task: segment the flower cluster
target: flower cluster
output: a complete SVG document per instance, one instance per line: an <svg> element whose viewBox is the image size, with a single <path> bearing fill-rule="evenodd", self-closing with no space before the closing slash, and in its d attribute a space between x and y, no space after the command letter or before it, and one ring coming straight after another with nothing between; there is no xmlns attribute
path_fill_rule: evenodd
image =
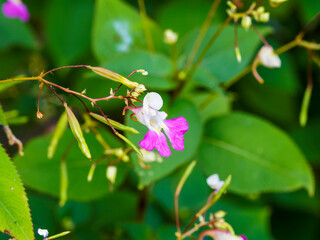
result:
<svg viewBox="0 0 320 240"><path fill-rule="evenodd" d="M164 157L168 157L172 154L168 145L167 140L162 130L162 128L169 139L173 148L178 151L182 151L184 148L184 134L188 131L189 127L187 122L184 117L180 117L173 119L166 120L168 114L163 111L159 111L163 105L163 101L160 95L154 92L149 92L144 98L142 107L131 107L127 106L124 110L128 109L134 112L138 120L143 124L148 127L149 130L142 141L139 142L140 147L141 147L148 151L152 151L155 147L158 150L160 155Z"/></svg>

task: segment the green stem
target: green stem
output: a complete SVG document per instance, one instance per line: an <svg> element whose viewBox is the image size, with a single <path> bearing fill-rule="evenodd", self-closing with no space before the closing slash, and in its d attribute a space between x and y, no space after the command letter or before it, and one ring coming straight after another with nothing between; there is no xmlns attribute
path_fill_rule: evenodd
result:
<svg viewBox="0 0 320 240"><path fill-rule="evenodd" d="M148 25L148 19L145 6L144 0L138 0L138 3L143 26L146 39L149 51L152 52L154 52L154 46L150 29Z"/></svg>
<svg viewBox="0 0 320 240"><path fill-rule="evenodd" d="M221 1L222 0L215 0L212 5L210 10L202 26L199 34L189 56L186 64L184 68L184 69L188 69L191 65L197 53L206 34L212 20L214 16Z"/></svg>

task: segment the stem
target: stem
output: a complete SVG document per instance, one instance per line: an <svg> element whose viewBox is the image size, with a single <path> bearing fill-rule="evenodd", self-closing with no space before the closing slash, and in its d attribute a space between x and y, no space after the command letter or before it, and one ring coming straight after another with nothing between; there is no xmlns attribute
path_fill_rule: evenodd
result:
<svg viewBox="0 0 320 240"><path fill-rule="evenodd" d="M320 13L317 13L306 25L298 35L297 34L297 39L298 39L302 40L304 36L314 23L318 21L319 19L320 21Z"/></svg>
<svg viewBox="0 0 320 240"><path fill-rule="evenodd" d="M39 78L37 77L27 77L23 78L15 78L3 80L0 81L0 83L10 82L19 81L24 81L35 80L39 80Z"/></svg>
<svg viewBox="0 0 320 240"><path fill-rule="evenodd" d="M42 77L43 77L48 74L58 70L70 68L86 68L90 66L88 65L74 65L72 66L65 66L56 68L48 71L40 75Z"/></svg>
<svg viewBox="0 0 320 240"><path fill-rule="evenodd" d="M148 20L145 6L144 1L145 0L138 0L138 3L143 26L146 39L149 51L152 52L154 52L154 46L153 42L152 37L149 26L148 25Z"/></svg>
<svg viewBox="0 0 320 240"><path fill-rule="evenodd" d="M254 30L266 47L267 46L271 46L269 44L263 36L257 29L254 25L255 24L251 24L252 29Z"/></svg>
<svg viewBox="0 0 320 240"><path fill-rule="evenodd" d="M222 0L215 0L213 3L209 12L200 30L200 32L193 47L189 56L186 64L184 68L185 69L189 68L191 65L197 53L206 34L212 20L214 16L221 1Z"/></svg>
<svg viewBox="0 0 320 240"><path fill-rule="evenodd" d="M57 96L64 106L65 102L66 103L55 91L47 82L43 81L44 84Z"/></svg>
<svg viewBox="0 0 320 240"><path fill-rule="evenodd" d="M181 178L176 189L175 194L175 215L177 230L177 232L180 236L181 232L179 218L179 203L178 205L179 196L183 186L185 183L187 179L190 175L196 164L196 162L194 159L188 166Z"/></svg>
<svg viewBox="0 0 320 240"><path fill-rule="evenodd" d="M275 53L279 55L291 49L292 48L296 47L298 43L296 39L282 46L274 51Z"/></svg>

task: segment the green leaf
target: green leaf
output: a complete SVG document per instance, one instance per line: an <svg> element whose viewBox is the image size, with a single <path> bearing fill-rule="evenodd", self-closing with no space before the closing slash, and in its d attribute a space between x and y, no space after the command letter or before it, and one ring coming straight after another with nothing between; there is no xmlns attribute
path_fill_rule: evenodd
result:
<svg viewBox="0 0 320 240"><path fill-rule="evenodd" d="M120 0L98 0L96 4L95 10L93 30L92 40L93 44L93 50L95 55L99 61L105 61L111 59L116 55L120 54L127 53L134 49L146 49L146 42L141 19L139 12L127 3ZM162 33L157 25L153 21L148 21L148 25L150 28L153 40L157 49L162 43Z"/></svg>
<svg viewBox="0 0 320 240"><path fill-rule="evenodd" d="M4 126L7 126L8 124L4 113L1 103L0 106L0 124Z"/></svg>
<svg viewBox="0 0 320 240"><path fill-rule="evenodd" d="M243 113L233 113L223 117L211 120L208 124L206 131L206 135L200 149L199 156L199 164L206 175L210 175L214 173L219 173L223 179L230 174L232 175L232 182L228 190L243 194L249 194L267 192L277 192L292 191L301 188L306 188L311 196L314 192L314 181L312 172L304 156L296 145L289 137L286 133L269 123L254 116Z"/></svg>
<svg viewBox="0 0 320 240"><path fill-rule="evenodd" d="M200 142L202 131L202 127L200 117L198 112L195 106L189 102L181 99L176 101L173 105L171 109L168 113L168 119L176 118L180 116L185 117L188 123L189 127L188 132L184 134L185 142L185 149L182 151L176 151L172 149L172 155L167 158L163 158L163 163L156 162L150 163L151 169L146 170L141 168L137 161L135 156L135 171L137 172L139 179L139 186L144 187L157 180L167 175L184 163L188 161L192 158L196 151ZM142 140L148 129L140 123L135 122L130 119L127 114L126 121L128 125L133 127L143 134L135 135L128 135L128 137L133 143L137 145Z"/></svg>
<svg viewBox="0 0 320 240"><path fill-rule="evenodd" d="M26 185L31 188L51 195L57 197L59 196L60 160L64 153L67 147L74 138L70 130L67 130L59 142L56 152L52 159L48 160L46 150L50 142L51 136L39 137L32 140L25 146L24 153L24 157L16 156L15 162ZM67 156L66 161L68 173L69 183L67 195L69 200L84 201L89 201L96 199L105 195L109 192L108 187L108 181L105 174L107 164L100 164L96 167L94 176L91 182L87 182L87 175L92 163L85 158L76 144L73 144L72 148ZM88 145L92 151L92 159L95 160L99 158L103 155L104 151L95 138L92 133L83 133ZM102 135L111 147L121 147L119 141L114 135L101 131ZM124 168L119 165L115 186L118 186L123 180L126 172Z"/></svg>
<svg viewBox="0 0 320 240"><path fill-rule="evenodd" d="M89 49L90 45L90 36L93 13L93 1L89 0L66 1L64 0L54 0L49 2L45 14L45 23L46 37L49 49L57 65L65 65L74 63L78 58L83 56Z"/></svg>
<svg viewBox="0 0 320 240"><path fill-rule="evenodd" d="M205 68L221 82L226 82L230 79L238 74L250 63L257 52L258 45L261 45L261 41L257 34L251 29L246 32L243 28L239 27L238 32L238 42L242 58L242 63L237 63L234 47L234 26L227 26L222 32L210 49L201 63L201 66ZM181 49L182 53L188 56L199 32L199 29L190 33L187 37L183 39ZM214 26L209 28L205 38L198 53L200 53L213 34L218 30L218 26ZM271 28L267 27L257 28L262 35L266 35L271 32Z"/></svg>
<svg viewBox="0 0 320 240"><path fill-rule="evenodd" d="M138 50L115 58L111 60L103 63L103 67L109 69L118 73L124 76L129 75L132 71L136 70L141 69L148 71L148 75L144 76L139 73L133 74L129 79L143 84L148 88L162 90L168 90L172 89L177 85L170 77L173 67L171 61L167 57L162 54L158 53L150 53L146 51Z"/></svg>
<svg viewBox="0 0 320 240"><path fill-rule="evenodd" d="M0 158L1 162L0 167L0 231L8 233L11 236L17 239L34 239L33 228L28 202L25 191L20 178L17 171L15 167L7 155L2 147L0 145Z"/></svg>
<svg viewBox="0 0 320 240"><path fill-rule="evenodd" d="M0 14L0 50L13 46L19 46L29 48L34 48L35 46L35 40L33 34L31 30L26 23L24 23L17 19L10 19L6 18L3 14Z"/></svg>

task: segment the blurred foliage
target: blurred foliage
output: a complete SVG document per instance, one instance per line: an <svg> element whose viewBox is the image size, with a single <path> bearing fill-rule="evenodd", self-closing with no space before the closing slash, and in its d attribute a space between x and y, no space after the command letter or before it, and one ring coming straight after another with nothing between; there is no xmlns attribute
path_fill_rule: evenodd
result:
<svg viewBox="0 0 320 240"><path fill-rule="evenodd" d="M68 230L73 232L64 239L164 240L173 239L176 231L174 216L174 196L176 187L187 163L195 159L199 162L181 191L180 204L181 225L185 227L193 216L206 201L210 191L205 181L206 177L217 172L223 178L232 173L233 178L227 195L212 207L212 211L223 210L227 212L226 220L233 226L237 234L244 234L250 239L270 240L275 239L319 239L320 205L318 188L320 159L320 113L317 103L320 99L319 65L312 64L313 88L307 126L302 129L298 122L303 93L307 84L307 54L304 48L295 48L280 55L282 67L278 69L258 68L266 84L259 85L251 74L240 74L250 65L262 43L253 30L238 29L238 42L243 61L238 64L234 51L234 25L230 23L209 50L195 73L178 95L177 90L181 83L173 73L184 66L212 3L212 0L151 0L145 1L151 35L154 42L154 51L149 51L139 10L137 0L48 0L44 1L28 0L26 4L31 14L31 20L26 23L0 15L0 79L22 76L36 76L42 71L66 65L83 64L105 67L124 76L137 69L144 69L149 72L149 76L133 75L129 79L145 84L149 91L157 91L162 95L169 120L182 115L187 119L190 129L185 135L185 151L175 151L161 162L151 162L149 170L141 167L135 153L130 153L130 162L117 163L118 173L113 187L106 178L107 161L97 165L91 182L86 181L91 164L105 154L105 149L92 132L83 131L92 156L92 163L82 154L76 143L72 144L66 159L69 181L68 200L64 207L59 207L60 183L60 161L73 137L70 129L66 130L58 144L57 151L52 159L47 159L47 149L58 119L64 108L50 91L43 89L40 101L40 109L44 116L41 120L36 118L38 91L37 81L0 84L0 124L11 125L12 130L25 144L25 156L16 155L16 147L9 146L4 131L0 130L0 140L3 145L0 149L0 204L12 213L13 219L3 228L7 212L0 207L0 231L7 230L18 239L32 239L38 228L47 228L51 235ZM318 0L290 0L276 8L271 8L266 0L262 4L272 14L269 24L257 24L257 29L275 49L292 40L312 17L320 11ZM48 79L65 87L80 92L85 89L88 96L98 98L108 96L111 88L116 89L118 84L84 70L66 69L49 75ZM137 145L147 130L145 126L131 120L129 115L122 117L123 102L113 99L100 105L108 117L135 128L142 134L126 136ZM200 52L227 16L225 0L221 3L200 48ZM111 148L122 148L126 145L105 125L99 124L96 129ZM180 35L175 49L163 43L163 31L169 27ZM80 102L55 88L84 124L80 114L84 110ZM319 21L306 35L307 40L320 42ZM33 232L22 182L26 188L33 226ZM10 239L7 235L0 233L0 239ZM253 1L243 1L245 8ZM120 89L119 94L126 94L126 89ZM21 237L24 231L29 238ZM112 156L110 161L116 160L117 156ZM12 163L17 167L18 175Z"/></svg>

